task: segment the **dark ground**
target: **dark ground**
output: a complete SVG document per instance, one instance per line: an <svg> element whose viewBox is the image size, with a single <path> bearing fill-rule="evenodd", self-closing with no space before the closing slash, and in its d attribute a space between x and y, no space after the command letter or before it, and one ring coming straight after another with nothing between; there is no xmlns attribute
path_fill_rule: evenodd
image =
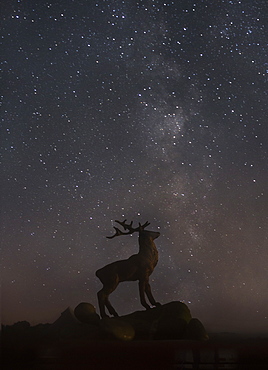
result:
<svg viewBox="0 0 268 370"><path fill-rule="evenodd" d="M110 369L136 369L161 369L166 370L173 369L225 369L260 370L268 369L268 336L225 333L207 333L203 325L197 319L193 319L187 306L180 302L170 302L161 306L141 311L137 311L125 316L100 320L93 306L87 303L80 303L73 312L69 306L53 324L40 324L32 327L27 321L19 322L11 326L3 325L1 332L1 369L30 369L56 370L91 369L95 370Z"/></svg>
<svg viewBox="0 0 268 370"><path fill-rule="evenodd" d="M1 345L2 369L42 369L46 370L77 369L140 369L236 369L255 370L268 368L268 337L239 335L227 333L215 334L210 333L210 338L207 342L184 340L140 340L125 342L104 338L100 340L93 340L81 335L76 338L68 333L61 333L61 338L51 334L51 324L42 324L32 327L26 322L21 322L11 326L3 326L1 333Z"/></svg>

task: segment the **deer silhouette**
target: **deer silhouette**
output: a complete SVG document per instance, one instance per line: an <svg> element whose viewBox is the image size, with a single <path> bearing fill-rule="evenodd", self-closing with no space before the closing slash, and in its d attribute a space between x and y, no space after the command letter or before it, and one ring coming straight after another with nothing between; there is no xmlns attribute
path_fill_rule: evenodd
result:
<svg viewBox="0 0 268 370"><path fill-rule="evenodd" d="M103 288L97 293L100 312L101 317L103 318L108 316L105 311L105 306L110 314L116 317L118 315L109 300L109 296L116 288L120 282L127 281L139 281L139 287L140 303L147 309L151 309L145 298L145 293L152 306L160 305L160 303L156 302L152 294L149 282L149 277L152 273L158 261L158 252L155 245L154 240L159 237L160 233L152 231L144 230L150 223L147 221L144 225L139 224L137 228L132 228L133 220L130 224L126 224L126 220L121 222L117 220L115 221L122 226L126 232L122 231L116 227L114 227L115 231L116 231L114 235L106 238L112 239L117 236L132 234L135 232L139 232L139 252L124 260L120 260L107 265L96 271L96 275L103 284Z"/></svg>

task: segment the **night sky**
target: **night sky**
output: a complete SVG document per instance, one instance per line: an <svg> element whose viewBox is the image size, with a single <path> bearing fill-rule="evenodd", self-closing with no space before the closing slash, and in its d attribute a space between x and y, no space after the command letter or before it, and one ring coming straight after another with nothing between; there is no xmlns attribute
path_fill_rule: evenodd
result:
<svg viewBox="0 0 268 370"><path fill-rule="evenodd" d="M2 322L8 325L24 319L33 324L55 321L68 306L73 308L82 301L97 305L96 293L102 287L94 271L115 260L126 258L138 251L137 234L109 239L116 219L150 224L148 230L160 231L160 237L155 241L159 251L159 262L150 279L155 299L163 304L177 299L188 304L193 317L199 318L208 330L268 332L268 181L267 74L268 70L267 25L268 4L266 0L126 1L86 0L5 0L2 5L1 24L2 62L1 157L2 165L1 188ZM137 282L124 282L111 296L111 301L120 315L143 309L139 302Z"/></svg>

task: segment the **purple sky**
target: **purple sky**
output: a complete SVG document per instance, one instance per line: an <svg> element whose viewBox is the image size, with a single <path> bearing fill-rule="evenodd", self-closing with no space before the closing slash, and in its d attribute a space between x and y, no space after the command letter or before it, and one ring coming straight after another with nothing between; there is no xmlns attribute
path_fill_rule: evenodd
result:
<svg viewBox="0 0 268 370"><path fill-rule="evenodd" d="M61 1L6 1L2 8L2 92L1 158L2 162L1 191L2 321L7 324L26 319L30 323L52 322L69 306L73 308L82 301L97 305L96 294L102 285L94 275L97 269L117 259L127 258L138 251L137 235L110 239L114 219L151 223L148 229L162 232L156 242L159 252L159 262L151 278L151 284L156 300L164 303L179 299L189 306L193 316L199 318L209 330L267 332L268 229L267 82L267 32L264 28L267 6L265 1L205 1ZM138 283L123 283L110 297L119 315L142 309L138 297Z"/></svg>

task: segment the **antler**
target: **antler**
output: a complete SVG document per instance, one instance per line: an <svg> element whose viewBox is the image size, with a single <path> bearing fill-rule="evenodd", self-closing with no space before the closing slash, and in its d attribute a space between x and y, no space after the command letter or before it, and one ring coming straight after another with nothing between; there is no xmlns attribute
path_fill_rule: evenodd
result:
<svg viewBox="0 0 268 370"><path fill-rule="evenodd" d="M136 227L135 230L132 226L133 222L132 220L130 224L126 224L126 218L125 220L121 222L121 221L116 220L114 221L118 223L125 229L123 230L128 230L132 232L137 231L138 231Z"/></svg>
<svg viewBox="0 0 268 370"><path fill-rule="evenodd" d="M139 222L139 227L135 228L132 227L133 222L132 220L130 224L126 224L126 219L123 221L114 220L118 223L125 229L123 230L128 230L128 232L123 232L119 229L116 227L114 227L115 231L116 231L114 235L112 236L107 236L107 238L111 239L117 236L126 235L132 234L132 233L141 231L142 230L150 224L147 220L144 225L141 225Z"/></svg>
<svg viewBox="0 0 268 370"><path fill-rule="evenodd" d="M143 229L149 225L151 224L147 221L142 225L139 223L139 228L141 228L143 230L145 230Z"/></svg>

